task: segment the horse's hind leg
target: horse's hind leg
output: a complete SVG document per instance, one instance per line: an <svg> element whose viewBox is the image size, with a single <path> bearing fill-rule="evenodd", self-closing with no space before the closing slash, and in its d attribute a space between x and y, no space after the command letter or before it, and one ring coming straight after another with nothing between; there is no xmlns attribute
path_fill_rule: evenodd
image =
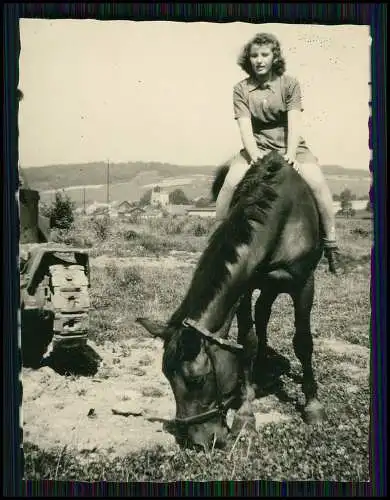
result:
<svg viewBox="0 0 390 500"><path fill-rule="evenodd" d="M305 396L304 418L309 423L313 423L321 421L324 415L324 411L323 407L317 398L317 385L313 372L312 361L313 343L310 322L310 318L314 294L314 274L312 274L303 287L293 294L292 297L294 303L295 315L295 334L293 340L294 350L297 357L301 362L303 373L302 389Z"/></svg>

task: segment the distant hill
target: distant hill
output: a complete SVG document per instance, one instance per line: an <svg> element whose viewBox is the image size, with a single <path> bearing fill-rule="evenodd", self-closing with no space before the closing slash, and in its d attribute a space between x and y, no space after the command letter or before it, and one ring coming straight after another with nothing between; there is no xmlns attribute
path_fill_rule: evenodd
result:
<svg viewBox="0 0 390 500"><path fill-rule="evenodd" d="M209 195L212 179L218 166L184 166L155 162L130 162L126 163L114 163L109 165L109 201L137 201L147 189L157 185L168 191L178 188L183 189L189 199ZM102 202L107 200L107 186L108 172L107 163L99 162L97 163L56 165L41 167L23 168L23 177L28 186L39 191L43 202L47 202L54 198L54 191L64 189L78 205L95 201ZM338 194L347 187L358 197L368 195L371 180L369 171L350 169L346 169L337 165L323 165L322 169L328 181L332 193Z"/></svg>

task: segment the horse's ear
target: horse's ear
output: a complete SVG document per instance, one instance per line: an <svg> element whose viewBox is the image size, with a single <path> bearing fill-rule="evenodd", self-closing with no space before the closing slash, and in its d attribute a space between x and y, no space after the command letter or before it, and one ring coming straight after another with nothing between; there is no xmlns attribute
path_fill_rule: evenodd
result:
<svg viewBox="0 0 390 500"><path fill-rule="evenodd" d="M169 334L166 323L161 321L148 319L149 318L136 318L136 322L141 324L152 336L162 338L160 339L166 340Z"/></svg>
<svg viewBox="0 0 390 500"><path fill-rule="evenodd" d="M180 346L182 354L183 360L189 361L195 359L199 355L202 345L202 340L201 336L197 332L192 329L185 329L182 333L180 341Z"/></svg>

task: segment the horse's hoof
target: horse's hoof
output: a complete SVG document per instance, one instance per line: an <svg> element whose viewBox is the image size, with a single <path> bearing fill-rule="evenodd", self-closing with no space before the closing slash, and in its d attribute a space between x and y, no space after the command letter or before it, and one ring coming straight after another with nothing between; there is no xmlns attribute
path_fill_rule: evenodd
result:
<svg viewBox="0 0 390 500"><path fill-rule="evenodd" d="M317 400L312 400L304 409L304 419L307 424L312 425L317 424L322 422L325 416L325 411L323 405Z"/></svg>

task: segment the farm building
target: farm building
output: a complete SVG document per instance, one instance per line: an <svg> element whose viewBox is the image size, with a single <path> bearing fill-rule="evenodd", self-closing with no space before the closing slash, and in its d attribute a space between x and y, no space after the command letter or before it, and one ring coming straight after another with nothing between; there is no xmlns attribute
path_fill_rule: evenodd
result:
<svg viewBox="0 0 390 500"><path fill-rule="evenodd" d="M169 193L160 191L161 192L153 191L152 190L150 204L155 207L158 206L163 207L167 207L169 204Z"/></svg>
<svg viewBox="0 0 390 500"><path fill-rule="evenodd" d="M188 215L204 217L215 217L216 213L216 211L215 206L211 206L207 207L190 207L186 210Z"/></svg>
<svg viewBox="0 0 390 500"><path fill-rule="evenodd" d="M119 214L127 214L132 212L132 208L133 208L130 203L126 200L121 202L120 202L116 208L116 210L118 213Z"/></svg>
<svg viewBox="0 0 390 500"><path fill-rule="evenodd" d="M125 219L129 221L134 222L141 220L146 214L146 210L144 208L140 207L130 207L130 209L122 212L117 213L121 219Z"/></svg>
<svg viewBox="0 0 390 500"><path fill-rule="evenodd" d="M146 213L146 210L144 208L140 207L134 207L130 209L129 213L133 216L142 215Z"/></svg>
<svg viewBox="0 0 390 500"><path fill-rule="evenodd" d="M136 207L132 207L130 211L125 214L120 214L121 216L129 219L130 220L141 220L153 218L158 218L163 217L163 213L164 211L157 207L153 207L148 205L142 207L138 206Z"/></svg>

